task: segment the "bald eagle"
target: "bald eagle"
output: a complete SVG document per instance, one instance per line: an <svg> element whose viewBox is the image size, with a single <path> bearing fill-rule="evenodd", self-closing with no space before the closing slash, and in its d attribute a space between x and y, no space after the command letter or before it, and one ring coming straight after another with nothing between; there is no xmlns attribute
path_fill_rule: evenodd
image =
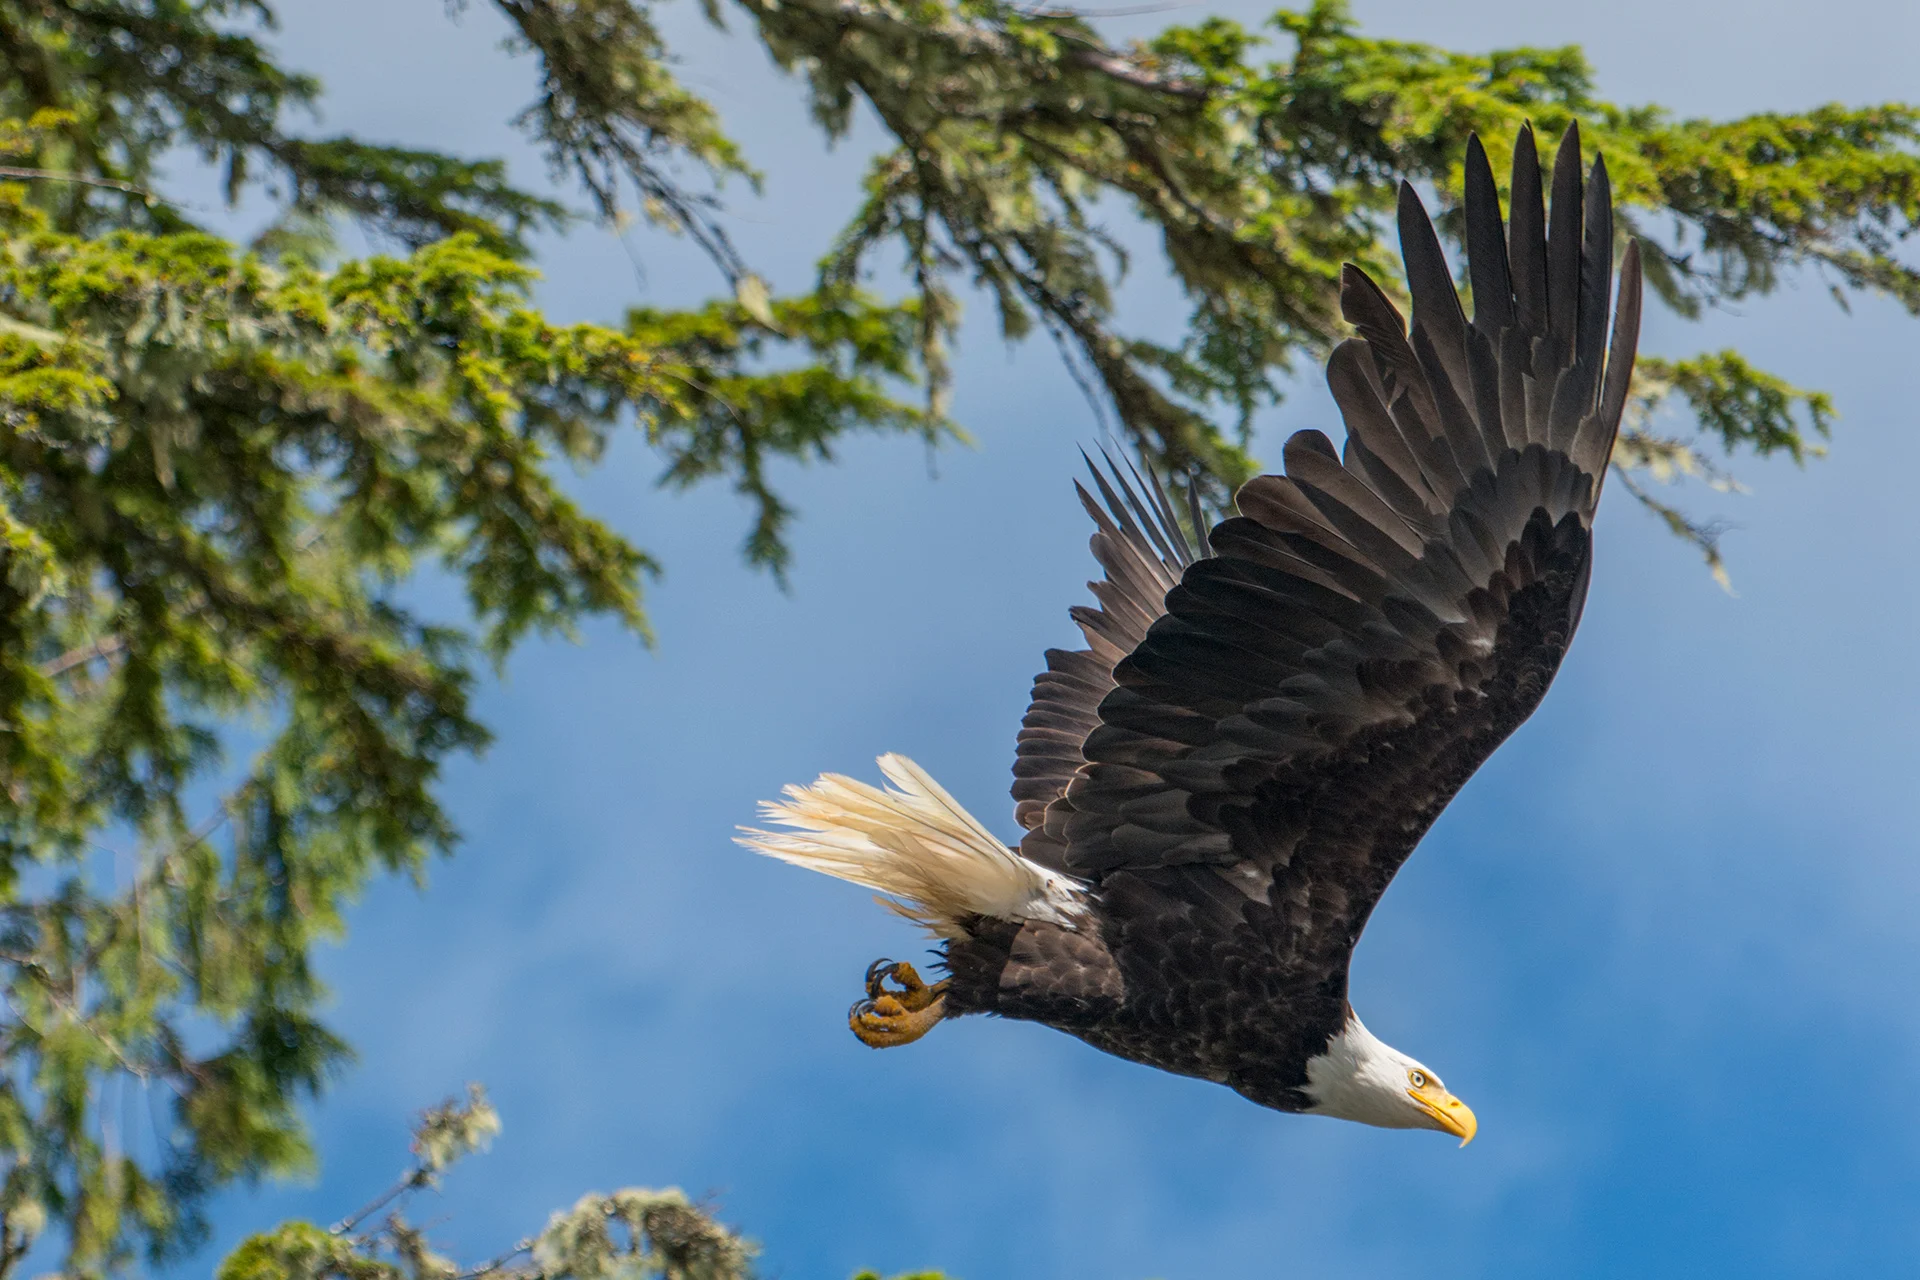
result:
<svg viewBox="0 0 1920 1280"><path fill-rule="evenodd" d="M1614 232L1606 166L1598 159L1583 183L1577 131L1567 131L1554 164L1549 207L1531 130L1515 143L1508 223L1480 140L1467 144L1464 219L1474 317L1466 319L1433 226L1412 186L1400 185L1397 221L1412 305L1411 329L1380 286L1352 264L1342 274L1341 311L1358 333L1331 351L1326 374L1347 430L1343 450L1317 430L1299 431L1284 446L1285 475L1259 476L1237 492L1237 513L1190 540L1158 481L1112 465L1079 494L1095 524L1096 606L1073 609L1088 648L1048 652L1019 735L1012 792L1024 837L1010 849L907 758L881 757L887 789L828 774L762 809L784 831L745 830L748 848L869 887L944 940L945 979L927 984L909 965L877 961L849 1018L856 1036L876 1048L913 1042L942 1019L978 1012L1045 1023L1128 1060L1220 1083L1269 1108L1472 1138L1478 1122L1432 1070L1371 1035L1348 1002L1349 960L1367 919L1394 875L1451 797L1542 700L1578 623L1590 579L1592 522L1629 389L1642 301L1638 245L1626 245L1608 340Z"/></svg>

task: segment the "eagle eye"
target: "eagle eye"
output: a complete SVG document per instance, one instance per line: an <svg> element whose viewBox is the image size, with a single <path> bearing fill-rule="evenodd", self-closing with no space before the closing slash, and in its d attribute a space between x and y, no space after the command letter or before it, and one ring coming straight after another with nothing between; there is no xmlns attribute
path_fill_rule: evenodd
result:
<svg viewBox="0 0 1920 1280"><path fill-rule="evenodd" d="M1428 1078L1424 1072L1416 1069L1409 1072L1409 1080L1414 1089L1424 1089L1429 1083Z"/></svg>

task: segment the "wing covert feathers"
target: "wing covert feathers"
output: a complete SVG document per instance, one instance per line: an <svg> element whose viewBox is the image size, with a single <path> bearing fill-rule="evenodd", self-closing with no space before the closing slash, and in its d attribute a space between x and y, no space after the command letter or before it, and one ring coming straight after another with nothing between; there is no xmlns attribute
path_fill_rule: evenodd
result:
<svg viewBox="0 0 1920 1280"><path fill-rule="evenodd" d="M1087 877L1197 863L1272 868L1272 894L1309 892L1287 880L1318 858L1359 922L1439 808L1542 697L1570 637L1588 578L1591 523L1629 387L1642 298L1638 247L1622 258L1610 345L1607 294L1614 281L1612 199L1603 162L1583 178L1576 130L1562 139L1550 181L1543 181L1530 129L1514 146L1511 217L1505 224L1484 147L1471 139L1466 159L1465 242L1475 305L1468 320L1433 226L1413 188L1402 185L1398 218L1411 300L1411 325L1383 290L1354 266L1342 274L1342 312L1358 334L1332 351L1326 375L1348 431L1340 452L1319 432L1299 432L1285 447L1286 472L1249 481L1197 561L1153 535L1152 500L1124 501L1102 481L1094 548L1108 579L1094 588L1102 609L1077 611L1091 650L1050 655L1023 732L1016 790L1028 858Z"/></svg>
<svg viewBox="0 0 1920 1280"><path fill-rule="evenodd" d="M893 753L877 759L890 786L883 789L841 775L825 773L810 786L787 786L785 801L762 802L762 820L791 829L776 833L744 827L736 842L754 851L879 891L881 904L945 938L966 937L968 919L1041 920L1071 926L1084 910L1079 887L1068 878L1028 861L997 839L913 761Z"/></svg>

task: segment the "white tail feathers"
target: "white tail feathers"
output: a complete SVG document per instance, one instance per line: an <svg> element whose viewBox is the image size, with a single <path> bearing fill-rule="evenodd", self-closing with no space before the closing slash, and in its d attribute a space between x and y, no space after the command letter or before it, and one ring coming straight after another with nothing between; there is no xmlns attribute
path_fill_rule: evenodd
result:
<svg viewBox="0 0 1920 1280"><path fill-rule="evenodd" d="M967 936L961 921L970 916L1046 921L1071 926L1086 910L1078 883L1024 858L997 839L915 763L901 755L879 756L878 765L892 786L884 790L841 775L824 774L811 785L785 787L786 800L761 803L763 819L795 830L777 833L745 828L738 842L751 850L880 891L883 905L947 938Z"/></svg>

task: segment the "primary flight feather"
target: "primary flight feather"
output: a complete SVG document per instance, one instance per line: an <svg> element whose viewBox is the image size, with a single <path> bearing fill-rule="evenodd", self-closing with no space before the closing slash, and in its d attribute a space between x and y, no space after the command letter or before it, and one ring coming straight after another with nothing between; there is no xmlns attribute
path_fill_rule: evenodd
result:
<svg viewBox="0 0 1920 1280"><path fill-rule="evenodd" d="M1582 178L1577 130L1563 138L1546 195L1530 129L1515 144L1508 222L1480 141L1468 143L1464 213L1474 316L1466 318L1433 227L1411 186L1401 185L1398 217L1413 323L1362 270L1345 268L1341 310L1358 334L1333 350L1326 373L1347 430L1343 450L1314 430L1286 442L1284 475L1259 476L1237 493L1237 512L1191 543L1160 485L1110 466L1081 497L1095 523L1096 606L1073 609L1089 648L1048 653L1019 736L1012 798L1024 836L1016 850L1001 843L910 760L883 756L886 790L831 774L764 808L781 832L747 831L749 848L878 889L944 939L947 979L926 985L908 965L877 961L851 1017L854 1032L876 1048L913 1041L943 1018L982 1012L1046 1023L1129 1060L1225 1084L1265 1107L1473 1137L1477 1121L1428 1068L1371 1036L1348 1002L1349 957L1381 893L1451 797L1543 698L1578 623L1590 576L1592 521L1629 388L1642 285L1637 245L1626 246L1608 338L1614 233L1604 162Z"/></svg>

